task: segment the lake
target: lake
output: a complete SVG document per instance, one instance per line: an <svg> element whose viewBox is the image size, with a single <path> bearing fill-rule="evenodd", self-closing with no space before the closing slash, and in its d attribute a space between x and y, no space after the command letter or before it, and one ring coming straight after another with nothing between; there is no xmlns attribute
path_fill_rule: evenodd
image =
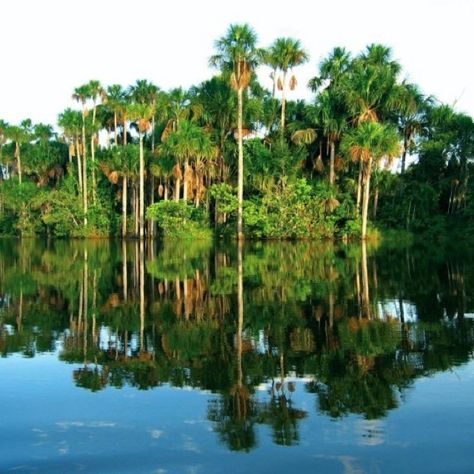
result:
<svg viewBox="0 0 474 474"><path fill-rule="evenodd" d="M474 473L474 251L437 245L353 245L298 242L212 244L198 241L145 244L115 241L50 241L2 239L0 245L0 472L69 473L186 473L311 472L356 474L365 473Z"/></svg>

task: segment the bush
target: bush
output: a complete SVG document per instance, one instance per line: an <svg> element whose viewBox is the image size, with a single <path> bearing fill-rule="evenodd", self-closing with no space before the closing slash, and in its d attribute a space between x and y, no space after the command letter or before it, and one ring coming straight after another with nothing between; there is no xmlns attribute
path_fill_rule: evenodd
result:
<svg viewBox="0 0 474 474"><path fill-rule="evenodd" d="M212 233L209 227L209 223L204 210L200 208L197 208L182 201L161 201L148 207L146 214L147 219L156 221L161 235L167 237L192 238L202 239L211 237Z"/></svg>

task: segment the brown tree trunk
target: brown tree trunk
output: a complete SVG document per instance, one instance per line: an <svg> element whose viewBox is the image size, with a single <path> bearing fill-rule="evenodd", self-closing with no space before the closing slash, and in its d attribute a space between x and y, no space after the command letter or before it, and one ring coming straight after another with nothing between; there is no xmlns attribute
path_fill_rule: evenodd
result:
<svg viewBox="0 0 474 474"><path fill-rule="evenodd" d="M145 198L144 193L144 177L145 173L144 164L144 155L143 134L144 133L140 132L139 137L140 145L139 143L140 149L140 168L139 191L139 238L142 239L144 238L144 202Z"/></svg>
<svg viewBox="0 0 474 474"><path fill-rule="evenodd" d="M283 80L282 78L283 84L282 90L281 109L281 132L283 136L285 125L285 121L286 101L286 71L284 71L283 74Z"/></svg>
<svg viewBox="0 0 474 474"><path fill-rule="evenodd" d="M239 87L238 92L238 202L237 225L237 237L238 241L243 240L244 236L243 229L243 169L244 165L243 154L243 139L242 135L243 119L243 89Z"/></svg>
<svg viewBox="0 0 474 474"><path fill-rule="evenodd" d="M79 193L82 194L83 192L83 178L82 171L81 154L79 141L79 137L76 137L75 143L76 149L76 155L77 161L78 173Z"/></svg>
<svg viewBox="0 0 474 474"><path fill-rule="evenodd" d="M361 162L360 161L359 166L358 180L357 191L356 203L357 211L361 210L360 209L361 198L362 192L362 185L363 167L363 163Z"/></svg>
<svg viewBox="0 0 474 474"><path fill-rule="evenodd" d="M370 194L370 183L372 167L372 157L370 157L366 167L363 179L363 191L362 214L362 236L361 234L362 239L365 239L367 235L367 230L368 210Z"/></svg>
<svg viewBox="0 0 474 474"><path fill-rule="evenodd" d="M330 172L329 179L330 185L334 185L335 179L335 143L332 139L330 142Z"/></svg>

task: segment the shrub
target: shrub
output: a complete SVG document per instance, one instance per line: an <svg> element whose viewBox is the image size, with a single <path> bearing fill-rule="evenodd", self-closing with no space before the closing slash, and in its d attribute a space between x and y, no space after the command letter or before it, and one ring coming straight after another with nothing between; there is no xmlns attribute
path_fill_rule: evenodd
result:
<svg viewBox="0 0 474 474"><path fill-rule="evenodd" d="M156 221L161 235L167 237L192 238L208 238L212 235L205 212L202 208L197 208L181 201L161 201L148 207L145 218Z"/></svg>

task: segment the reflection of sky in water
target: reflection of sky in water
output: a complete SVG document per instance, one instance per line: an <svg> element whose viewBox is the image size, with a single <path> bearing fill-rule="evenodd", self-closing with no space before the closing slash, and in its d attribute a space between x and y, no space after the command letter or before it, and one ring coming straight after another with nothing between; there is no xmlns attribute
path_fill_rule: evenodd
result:
<svg viewBox="0 0 474 474"><path fill-rule="evenodd" d="M474 459L471 447L474 415L474 362L469 363L453 370L416 380L413 388L406 391L398 409L389 412L388 417L378 420L369 420L357 415L350 415L335 421L317 412L315 395L305 391L305 381L292 376L297 388L291 395L293 406L309 411L308 417L300 421L300 443L290 448L274 445L270 428L264 424L257 427L257 447L248 454L232 452L219 442L212 423L205 418L208 400L218 397L205 391L175 389L167 385L151 390L142 391L127 387L120 390L109 388L97 393L74 387L71 371L78 366L58 362L56 356L47 354L28 359L15 356L0 360L1 386L0 399L4 408L0 423L0 472L16 468L16 472L199 472L280 472L296 468L304 472L467 472ZM255 397L262 401L270 399L268 390L257 390Z"/></svg>

